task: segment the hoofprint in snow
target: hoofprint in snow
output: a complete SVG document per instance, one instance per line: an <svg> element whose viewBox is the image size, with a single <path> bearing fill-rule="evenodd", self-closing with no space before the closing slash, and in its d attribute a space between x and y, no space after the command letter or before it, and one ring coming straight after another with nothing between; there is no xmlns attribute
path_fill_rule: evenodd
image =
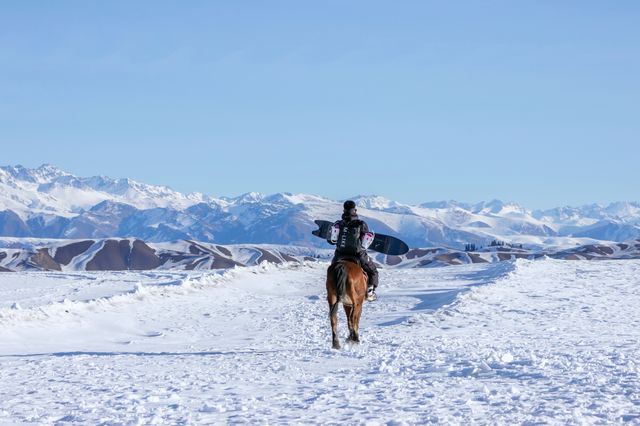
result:
<svg viewBox="0 0 640 426"><path fill-rule="evenodd" d="M323 423L327 422L417 424L428 422L455 424L548 423L552 424L640 422L640 310L640 261L521 261L468 265L453 268L381 270L380 301L365 305L361 326L362 344L330 350L330 329L324 292L325 262L258 266L215 272L24 272L0 275L0 423L58 423L94 424L258 422L263 423ZM342 342L347 334L344 312L339 313Z"/></svg>

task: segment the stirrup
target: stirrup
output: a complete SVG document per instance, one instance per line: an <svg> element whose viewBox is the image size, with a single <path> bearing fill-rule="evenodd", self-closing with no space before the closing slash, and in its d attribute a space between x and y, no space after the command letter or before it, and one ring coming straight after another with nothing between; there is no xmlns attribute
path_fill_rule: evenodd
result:
<svg viewBox="0 0 640 426"><path fill-rule="evenodd" d="M366 300L371 302L377 300L377 296L374 289L370 289L372 290L368 291L366 296Z"/></svg>

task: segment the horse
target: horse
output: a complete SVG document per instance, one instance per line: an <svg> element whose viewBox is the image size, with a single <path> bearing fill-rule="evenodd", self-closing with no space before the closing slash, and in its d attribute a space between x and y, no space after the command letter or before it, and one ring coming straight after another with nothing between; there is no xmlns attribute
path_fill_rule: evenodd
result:
<svg viewBox="0 0 640 426"><path fill-rule="evenodd" d="M359 323L366 294L368 278L366 273L359 264L350 260L344 259L336 262L327 269L327 277L326 281L327 297L330 313L329 313L332 332L332 345L333 349L340 349L340 344L337 332L337 326L338 322L337 315L339 302L343 304L348 322L349 334L348 341L355 343L359 343Z"/></svg>

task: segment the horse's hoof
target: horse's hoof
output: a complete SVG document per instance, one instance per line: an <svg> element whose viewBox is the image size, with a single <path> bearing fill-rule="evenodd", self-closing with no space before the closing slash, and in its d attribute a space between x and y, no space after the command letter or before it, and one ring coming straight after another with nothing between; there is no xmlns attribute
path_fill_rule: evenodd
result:
<svg viewBox="0 0 640 426"><path fill-rule="evenodd" d="M341 347L339 343L333 343L332 348L336 350L342 349L341 348Z"/></svg>

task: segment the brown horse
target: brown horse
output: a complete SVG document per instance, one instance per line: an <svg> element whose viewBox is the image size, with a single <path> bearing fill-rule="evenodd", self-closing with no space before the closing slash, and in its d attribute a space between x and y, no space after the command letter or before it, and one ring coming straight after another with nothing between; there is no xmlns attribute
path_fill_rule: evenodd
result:
<svg viewBox="0 0 640 426"><path fill-rule="evenodd" d="M340 349L340 344L337 333L337 326L338 322L337 315L339 302L343 304L348 322L349 334L348 341L352 342L359 343L359 323L367 288L367 275L364 271L358 264L348 260L340 260L329 267L327 271L326 290L327 288L327 298L330 310L330 319L332 331L332 341L334 349Z"/></svg>

